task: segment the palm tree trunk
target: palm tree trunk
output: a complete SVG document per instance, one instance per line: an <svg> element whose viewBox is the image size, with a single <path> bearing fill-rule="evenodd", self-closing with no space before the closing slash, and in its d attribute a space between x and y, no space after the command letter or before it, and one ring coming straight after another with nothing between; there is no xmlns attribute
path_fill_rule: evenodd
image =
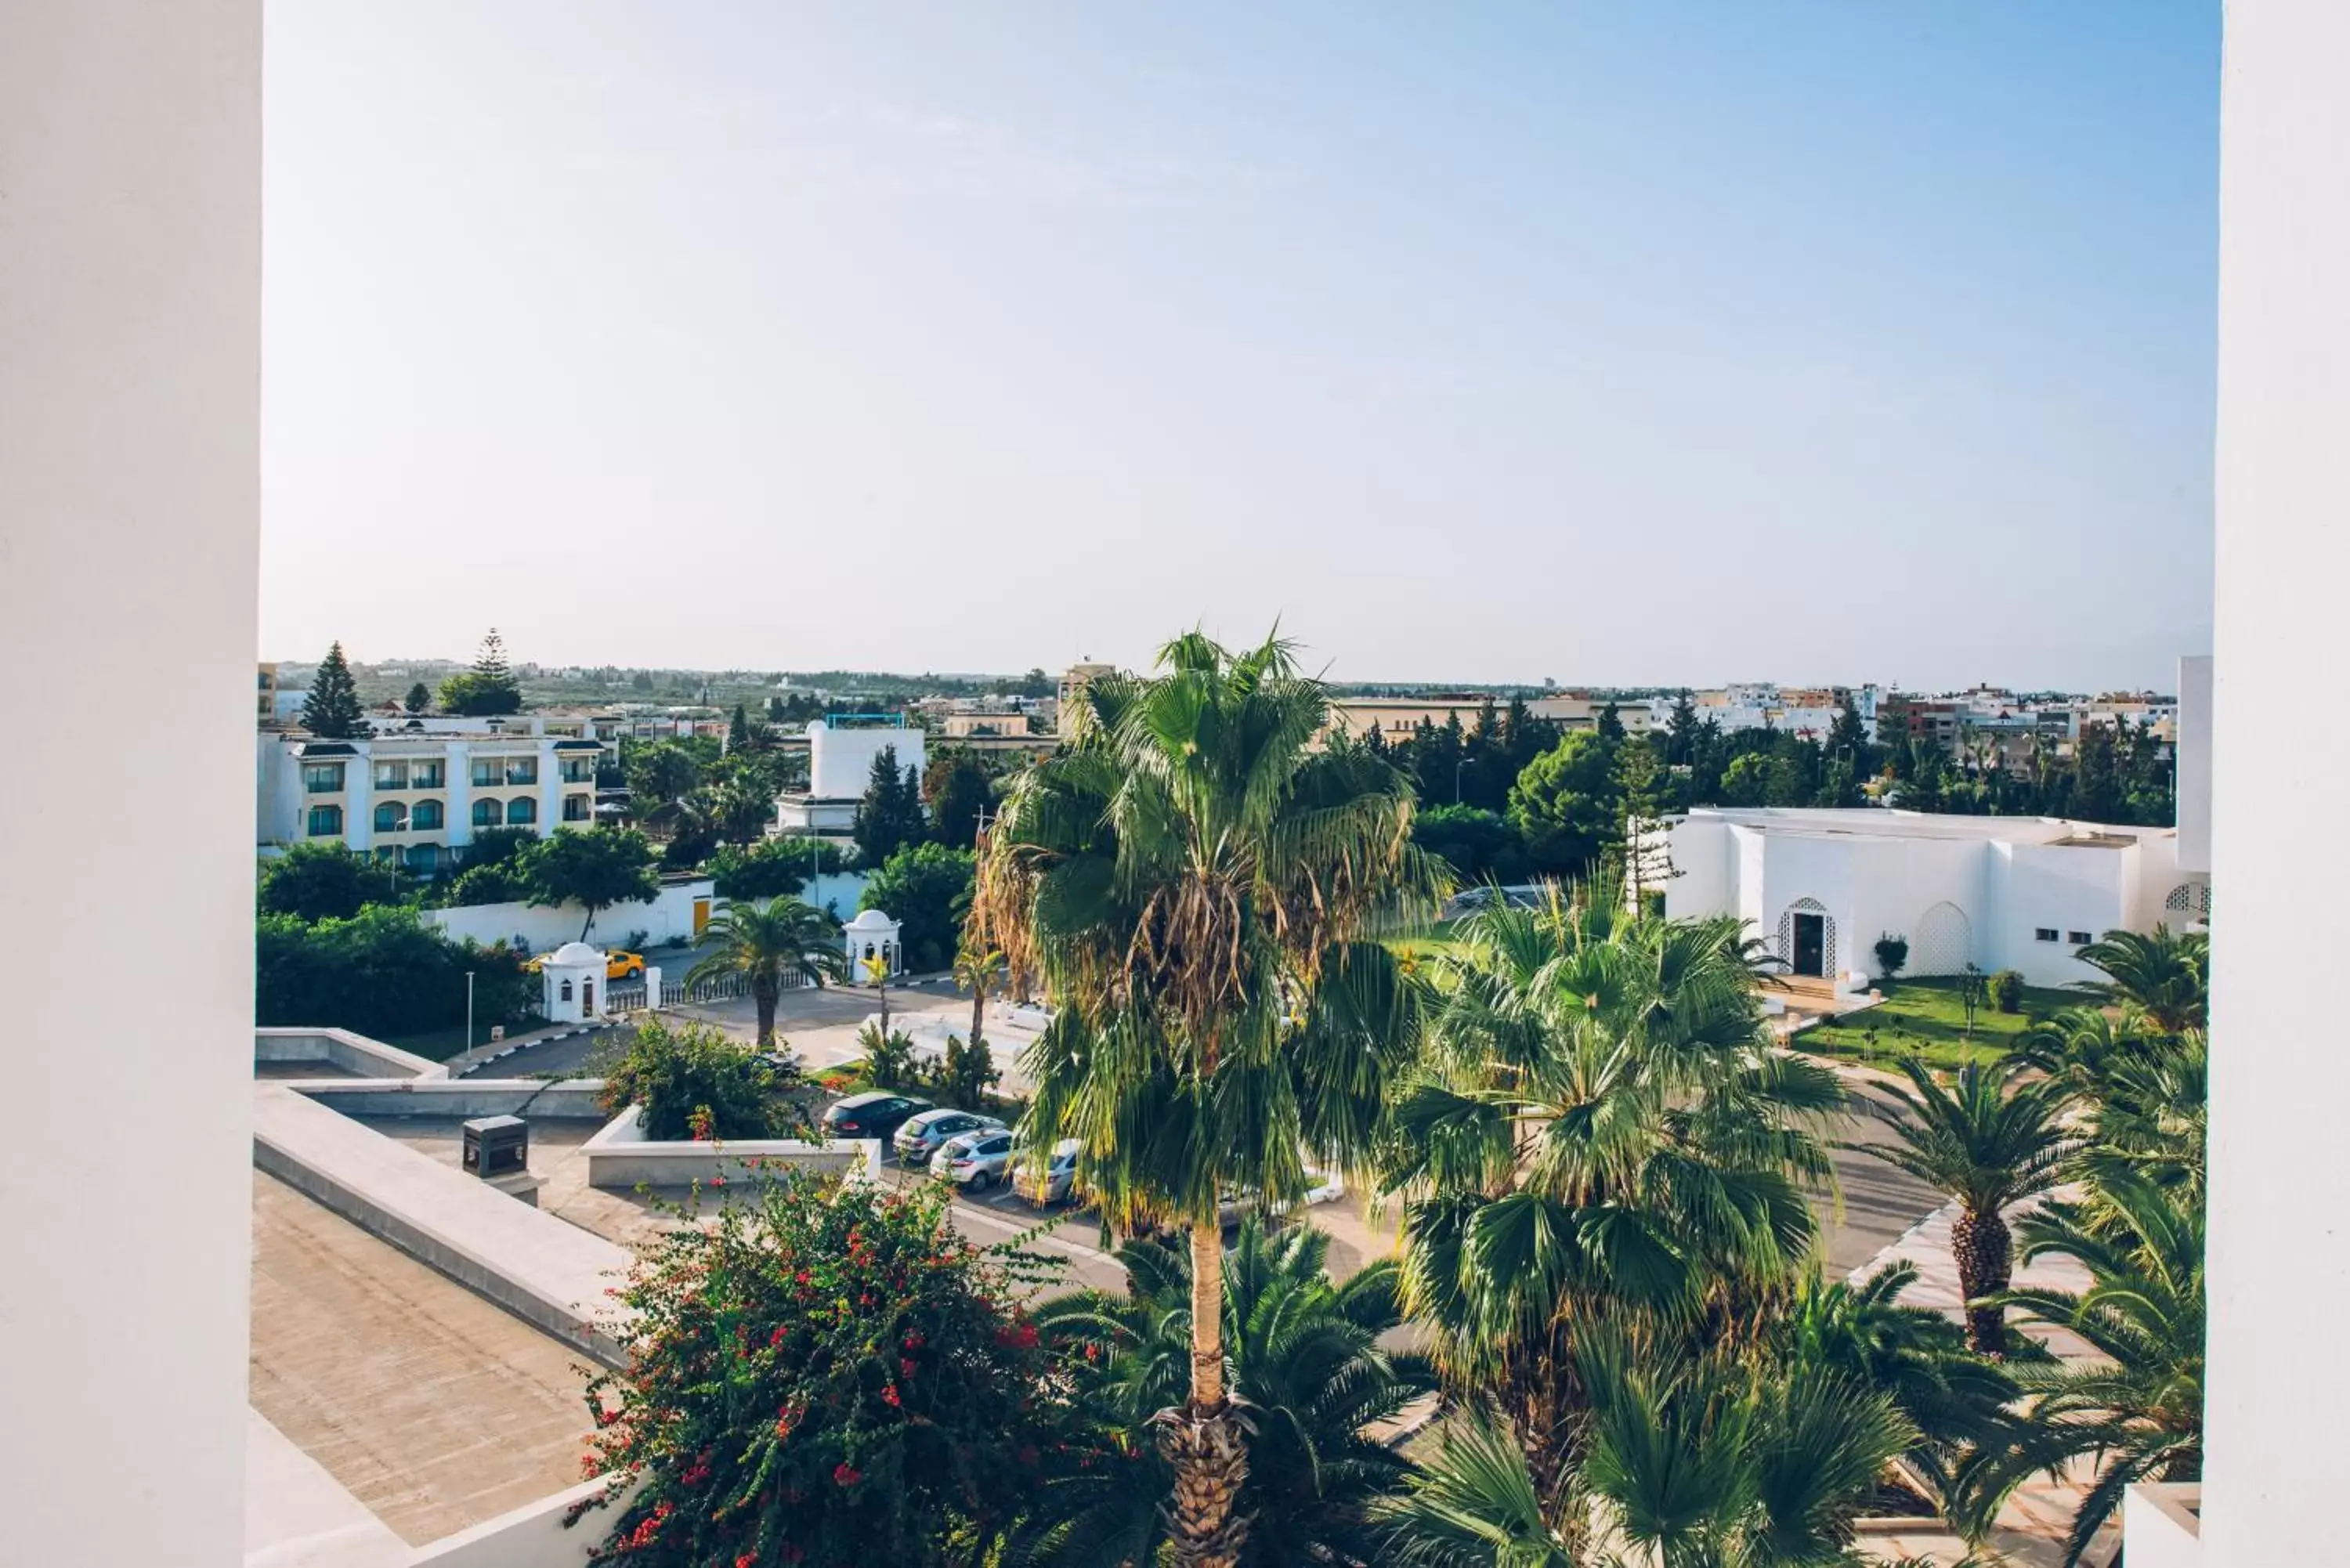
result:
<svg viewBox="0 0 2350 1568"><path fill-rule="evenodd" d="M2007 1337L2003 1309L1995 1305L1975 1306L1978 1298L2005 1290L2011 1282L2012 1245L2010 1231L1997 1211L1981 1213L1963 1207L1952 1225L1951 1242L1965 1308L1970 1346L1979 1354L1998 1357L2005 1353Z"/></svg>
<svg viewBox="0 0 2350 1568"><path fill-rule="evenodd" d="M757 1019L757 1044L763 1049L771 1048L775 1042L775 1021L779 997L779 988L774 980L764 977L755 977L752 986Z"/></svg>
<svg viewBox="0 0 2350 1568"><path fill-rule="evenodd" d="M983 984L974 984L974 991L972 1020L968 1043L975 1051L981 1042L985 995Z"/></svg>
<svg viewBox="0 0 2350 1568"><path fill-rule="evenodd" d="M1249 1521L1235 1510L1247 1469L1247 1425L1225 1391L1222 1327L1222 1289L1221 1233L1212 1214L1191 1224L1191 1397L1183 1407L1162 1411L1154 1419L1161 1452L1176 1473L1167 1514L1174 1561L1183 1568L1234 1568Z"/></svg>

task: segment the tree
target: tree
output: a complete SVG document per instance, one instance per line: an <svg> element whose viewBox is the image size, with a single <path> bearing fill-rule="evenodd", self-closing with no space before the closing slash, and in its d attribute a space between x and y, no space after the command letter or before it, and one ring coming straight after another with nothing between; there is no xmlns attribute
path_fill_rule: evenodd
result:
<svg viewBox="0 0 2350 1568"><path fill-rule="evenodd" d="M1446 805L1424 808L1414 815L1413 842L1426 853L1442 858L1464 884L1491 880L1509 886L1525 880L1531 871L1523 837L1512 821L1500 813L1475 807Z"/></svg>
<svg viewBox="0 0 2350 1568"><path fill-rule="evenodd" d="M1016 780L986 841L973 936L1003 949L1015 971L1041 973L1056 1004L1053 1019L1022 1064L1036 1090L1019 1134L1031 1158L1066 1137L1081 1140L1077 1180L1122 1224L1146 1218L1188 1227L1191 1268L1190 1398L1155 1417L1154 1430L1175 1479L1169 1519L1173 1560L1186 1568L1233 1562L1249 1527L1236 1508L1247 1471L1244 1424L1226 1394L1218 1199L1232 1189L1280 1203L1304 1198L1306 1152L1346 1164L1364 1158L1381 1117L1380 1077L1406 1056L1413 1006L1393 955L1374 938L1386 922L1431 912L1444 879L1408 842L1414 799L1408 780L1359 748L1315 752L1329 711L1324 687L1298 672L1291 647L1275 638L1239 653L1192 632L1165 645L1152 677L1103 677L1087 683L1078 734Z"/></svg>
<svg viewBox="0 0 2350 1568"><path fill-rule="evenodd" d="M738 701L733 710L729 723L728 749L731 753L751 745L752 731L745 706Z"/></svg>
<svg viewBox="0 0 2350 1568"><path fill-rule="evenodd" d="M419 681L412 684L403 698L402 704L404 711L412 715L420 715L428 711L432 704L432 693L424 682Z"/></svg>
<svg viewBox="0 0 2350 1568"><path fill-rule="evenodd" d="M339 740L364 738L373 733L357 693L356 685L338 641L336 641L319 663L302 710L302 726L318 739Z"/></svg>
<svg viewBox="0 0 2350 1568"><path fill-rule="evenodd" d="M2116 929L2077 950L2075 956L2108 977L2103 981L2078 982L2079 988L2109 1003L2126 1004L2142 1011L2158 1030L2173 1035L2204 1028L2207 1020L2209 940L2203 933L2175 934L2160 924L2152 935Z"/></svg>
<svg viewBox="0 0 2350 1568"><path fill-rule="evenodd" d="M1682 689L1678 694L1668 716L1665 727L1665 761L1670 766L1684 766L1692 762L1699 726L1699 717L1690 690Z"/></svg>
<svg viewBox="0 0 2350 1568"><path fill-rule="evenodd" d="M484 1024L519 1023L533 1014L541 993L538 978L523 971L521 957L502 943L487 948L452 941L409 907L370 903L348 919L325 918L310 922L292 914L263 914L256 919L256 1022L264 1025L334 1026L387 1039L457 1025L467 1018L468 972L473 973L475 1014Z"/></svg>
<svg viewBox="0 0 2350 1568"><path fill-rule="evenodd" d="M2091 1203L2050 1202L2021 1225L2025 1261L2049 1253L2070 1254L2087 1268L2092 1287L2080 1293L2044 1289L2007 1290L1993 1299L2085 1339L2101 1358L2095 1362L2052 1361L2020 1364L2013 1372L2027 1397L2036 1439L2014 1461L2012 1479L2076 1458L2094 1457L2104 1471L2081 1501L2067 1544L2066 1567L2077 1563L2132 1484L2199 1480L2202 1459L2206 1324L2205 1213L2200 1192L2180 1193L2138 1179L2101 1183Z"/></svg>
<svg viewBox="0 0 2350 1568"><path fill-rule="evenodd" d="M502 638L494 627L484 637L473 669L444 680L440 693L441 707L447 712L465 716L499 716L522 711L521 689L508 664Z"/></svg>
<svg viewBox="0 0 2350 1568"><path fill-rule="evenodd" d="M1881 934L1873 947L1880 975L1888 992L1895 976L1906 965L1909 951L1909 944L1904 936L1890 932Z"/></svg>
<svg viewBox="0 0 2350 1568"><path fill-rule="evenodd" d="M1238 1560L1243 1568L1284 1568L1308 1563L1362 1565L1380 1561L1367 1509L1412 1469L1374 1429L1436 1386L1434 1372L1420 1356L1386 1350L1380 1338L1403 1323L1395 1263L1380 1259L1340 1284L1326 1272L1327 1235L1308 1225L1270 1234L1253 1215L1243 1221L1224 1265L1223 1340L1231 1385L1251 1410L1248 1475L1240 1502L1251 1523ZM1069 1462L1064 1460L1045 1480L1014 1538L1018 1561L1047 1568L1112 1562L1151 1563L1166 1534L1162 1505L1172 1479L1151 1442L1152 1417L1184 1395L1191 1300L1190 1259L1180 1245L1158 1239L1126 1241L1116 1254L1129 1277L1126 1291L1085 1291L1056 1298L1038 1308L1035 1323L1078 1389L1076 1406L1096 1423Z"/></svg>
<svg viewBox="0 0 2350 1568"><path fill-rule="evenodd" d="M1617 804L1612 779L1612 749L1594 732L1579 732L1567 734L1554 748L1531 761L1510 789L1509 815L1525 839L1528 856L1536 867L1557 875L1580 876L1592 865L1614 832Z"/></svg>
<svg viewBox="0 0 2350 1568"><path fill-rule="evenodd" d="M1621 720L1618 704L1610 699L1604 706L1596 722L1596 732L1603 742L1613 743L1622 742L1626 737L1626 731Z"/></svg>
<svg viewBox="0 0 2350 1568"><path fill-rule="evenodd" d="M992 1047L983 1036L967 1039L950 1033L932 1085L945 1104L973 1109L984 1109L991 1093L1001 1079L1001 1073L993 1064Z"/></svg>
<svg viewBox="0 0 2350 1568"><path fill-rule="evenodd" d="M1681 922L1624 914L1607 898L1570 907L1556 892L1537 908L1489 907L1456 924L1418 1064L1399 1077L1383 1185L1404 1197L1403 1254L1408 1299L1452 1386L1463 1396L1491 1398L1508 1418L1546 1511L1562 1509L1577 1470L1576 1436L1588 1411L1577 1355L1585 1325L1635 1316L1660 1341L1699 1336L1706 1323L1750 1323L1793 1287L1816 1230L1803 1185L1827 1179L1831 1161L1808 1126L1845 1100L1834 1074L1776 1048L1757 993L1752 957L1736 919Z"/></svg>
<svg viewBox="0 0 2350 1568"><path fill-rule="evenodd" d="M664 804L681 799L701 785L704 764L691 752L671 741L652 745L632 747L623 766L629 786L639 814Z"/></svg>
<svg viewBox="0 0 2350 1568"><path fill-rule="evenodd" d="M991 782L987 770L976 756L960 747L933 758L927 771L925 781L935 841L958 850L974 846L983 815L992 801Z"/></svg>
<svg viewBox="0 0 2350 1568"><path fill-rule="evenodd" d="M951 975L958 989L968 990L972 997L972 1021L968 1039L975 1044L983 1040L985 1004L988 992L998 983L1005 970L1004 955L1000 950L976 943L964 943L955 957Z"/></svg>
<svg viewBox="0 0 2350 1568"><path fill-rule="evenodd" d="M723 975L739 974L747 977L756 1011L758 1044L764 1050L775 1044L775 1018L781 992L787 984L806 983L816 988L847 978L847 961L836 925L827 915L795 898L778 898L763 902L732 900L721 903L711 918L704 939L715 946L687 975L689 984Z"/></svg>
<svg viewBox="0 0 2350 1568"><path fill-rule="evenodd" d="M2048 1082L2022 1082L2012 1066L1995 1070L1970 1062L1947 1088L1922 1062L1912 1056L1900 1064L1912 1087L1889 1086L1894 1110L1887 1116L1893 1142L1844 1142L1840 1147L1886 1161L1957 1200L1961 1210L1952 1224L1951 1245L1966 1308L1970 1345L1980 1354L1998 1356L2007 1349L2005 1320L1996 1297L2011 1282L2013 1241L2002 1210L2054 1187L2078 1143L2062 1126L2063 1094Z"/></svg>
<svg viewBox="0 0 2350 1568"><path fill-rule="evenodd" d="M1635 900L1648 888L1671 877L1668 849L1657 833L1670 805L1671 780L1648 737L1638 735L1618 744L1610 776L1610 789L1615 797L1616 840L1626 878Z"/></svg>
<svg viewBox="0 0 2350 1568"><path fill-rule="evenodd" d="M621 1057L601 1067L605 1085L598 1103L608 1116L617 1116L632 1106L640 1106L639 1126L647 1138L658 1141L764 1138L804 1128L806 1118L776 1096L779 1084L777 1071L712 1024L692 1022L675 1028L656 1017L641 1023Z"/></svg>
<svg viewBox="0 0 2350 1568"><path fill-rule="evenodd" d="M587 911L579 940L584 941L598 911L619 903L652 901L660 893L651 846L641 833L627 829L594 827L559 832L529 846L516 866L527 889L526 901L533 906L581 905Z"/></svg>
<svg viewBox="0 0 2350 1568"><path fill-rule="evenodd" d="M619 1297L629 1315L628 1367L590 1382L591 1466L614 1480L568 1518L608 1509L611 1529L588 1562L643 1568L850 1563L944 1568L986 1561L1073 1418L1036 1328L1011 1305L1048 1279L1046 1265L1007 1250L980 1251L956 1239L939 1183L901 1190L794 1170L759 1177L705 1222L664 1230Z"/></svg>
<svg viewBox="0 0 2350 1568"><path fill-rule="evenodd" d="M858 807L851 831L863 865L878 867L901 846L921 842L928 830L920 805L919 784L910 768L899 770L895 745L881 747L872 761L868 788Z"/></svg>
<svg viewBox="0 0 2350 1568"><path fill-rule="evenodd" d="M257 903L261 912L291 915L305 920L351 918L366 905L394 902L398 897L397 877L391 868L368 857L357 855L339 843L304 842L289 846L282 855L260 861L257 877Z"/></svg>
<svg viewBox="0 0 2350 1568"><path fill-rule="evenodd" d="M949 848L935 842L899 847L870 876L859 898L858 909L879 909L900 922L899 952L907 968L921 971L947 968L953 961L974 884L975 857L972 851Z"/></svg>
<svg viewBox="0 0 2350 1568"><path fill-rule="evenodd" d="M842 851L835 845L807 837L782 836L761 839L746 846L723 846L709 858L707 868L714 880L714 891L722 898L758 900L799 894L813 877L839 872L843 864Z"/></svg>

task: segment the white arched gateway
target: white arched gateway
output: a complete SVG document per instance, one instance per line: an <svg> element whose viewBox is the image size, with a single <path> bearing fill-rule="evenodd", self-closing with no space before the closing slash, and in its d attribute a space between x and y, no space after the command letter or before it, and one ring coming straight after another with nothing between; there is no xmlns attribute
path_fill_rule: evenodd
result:
<svg viewBox="0 0 2350 1568"><path fill-rule="evenodd" d="M1780 917L1777 939L1777 954L1792 974L1825 978L1836 973L1837 947L1835 921L1821 903L1805 897L1788 905Z"/></svg>

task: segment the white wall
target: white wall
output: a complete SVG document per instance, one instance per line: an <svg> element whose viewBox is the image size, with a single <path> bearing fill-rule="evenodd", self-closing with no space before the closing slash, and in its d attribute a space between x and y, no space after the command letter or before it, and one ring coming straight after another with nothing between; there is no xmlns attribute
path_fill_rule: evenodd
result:
<svg viewBox="0 0 2350 1568"><path fill-rule="evenodd" d="M39 954L42 981L11 999L9 1141L19 1168L57 1172L57 1184L0 1200L0 1343L11 1348L0 1453L8 1511L0 1558L11 1563L226 1568L243 1551L251 1130L253 734L258 534L261 19L258 0L12 0L0 6L0 651L19 677L1 687L0 945ZM139 740L170 772L92 754L88 727L55 721L59 691L158 692L170 699L141 703ZM172 911L168 938L140 943L139 1001L125 993L121 943L96 939L132 907ZM103 1106L104 1136L153 1155L132 1162L89 1158L92 1106ZM73 831L34 805L70 788Z"/></svg>
<svg viewBox="0 0 2350 1568"><path fill-rule="evenodd" d="M2346 674L2337 564L2350 494L2341 411L2350 405L2350 7L2334 0L2232 0L2228 7L2223 104L2211 858L2220 900L2213 928L2209 1386L2201 1540L2204 1562L2228 1568L2342 1562L2340 1412L2350 1407L2350 1345L2342 1330L2350 1291L2350 1227L2341 1222L2341 1106L2350 1102L2350 1064L2330 977L2338 964L2333 900L2350 881L2350 837L2280 819L2275 803L2330 803L2350 768L2350 732L2307 721L2307 696Z"/></svg>
<svg viewBox="0 0 2350 1568"><path fill-rule="evenodd" d="M2210 869L2213 659L2208 655L2180 659L2178 678L2179 703L2176 743L2176 816L2178 836L2178 861L2183 870L2208 874Z"/></svg>
<svg viewBox="0 0 2350 1568"><path fill-rule="evenodd" d="M424 910L424 918L455 940L473 940L485 945L523 936L534 952L545 952L579 938L588 912L577 904L536 907L514 901ZM605 949L622 945L633 931L646 930L648 945L692 939L694 901L713 898L712 881L706 879L663 885L653 902L616 905L598 912L588 940Z"/></svg>
<svg viewBox="0 0 2350 1568"><path fill-rule="evenodd" d="M831 728L820 720L807 724L811 751L810 796L820 799L851 799L862 796L869 784L872 761L884 747L894 747L900 774L910 766L919 771L924 764L923 732L916 728Z"/></svg>
<svg viewBox="0 0 2350 1568"><path fill-rule="evenodd" d="M1983 966L2014 968L2033 985L2057 986L2105 978L2073 956L2072 932L2082 931L2094 940L2128 923L2137 851L2017 844L1993 847L2008 862L1999 923L1991 950L1993 961ZM2057 929L2058 940L2052 943L2036 940L2035 928Z"/></svg>

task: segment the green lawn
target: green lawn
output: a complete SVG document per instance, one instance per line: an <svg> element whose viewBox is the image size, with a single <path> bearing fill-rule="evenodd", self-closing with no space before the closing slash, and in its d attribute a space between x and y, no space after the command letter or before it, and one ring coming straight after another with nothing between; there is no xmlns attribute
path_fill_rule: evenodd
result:
<svg viewBox="0 0 2350 1568"><path fill-rule="evenodd" d="M1933 978L1898 981L1880 1005L1802 1031L1790 1043L1798 1050L1892 1069L1903 1055L1917 1054L1932 1066L1951 1069L1971 1061L1991 1061L2004 1054L2011 1042L2035 1020L2066 1007L2085 1005L2091 1000L2080 992L2026 987L2019 1013L2001 1013L1986 1001L1977 1009L1971 1036L1966 1033L1962 1000L1956 979Z"/></svg>
<svg viewBox="0 0 2350 1568"><path fill-rule="evenodd" d="M1426 959L1450 952L1458 943L1451 930L1456 922L1442 919L1410 934L1385 939L1388 946L1398 954Z"/></svg>

